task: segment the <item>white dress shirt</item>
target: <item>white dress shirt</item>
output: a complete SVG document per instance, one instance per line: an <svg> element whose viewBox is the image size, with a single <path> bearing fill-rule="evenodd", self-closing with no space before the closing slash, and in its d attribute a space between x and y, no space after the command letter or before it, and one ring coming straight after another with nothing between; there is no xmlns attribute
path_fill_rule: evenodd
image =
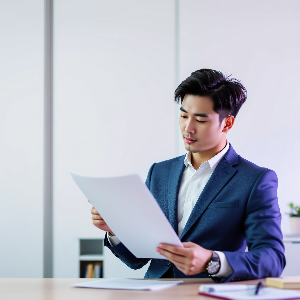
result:
<svg viewBox="0 0 300 300"><path fill-rule="evenodd" d="M183 173L180 187L178 197L178 233L179 237L180 237L192 211L210 177L220 161L229 149L229 144L228 142L224 149L209 160L201 164L197 171L195 170L191 163L191 152L187 153L185 158L184 163L186 167ZM220 261L221 266L219 272L214 276L224 278L228 276L232 273L232 269L228 262L226 257L224 253L219 251L214 251L219 255Z"/></svg>
<svg viewBox="0 0 300 300"><path fill-rule="evenodd" d="M201 164L198 170L195 170L191 163L191 152L187 153L185 158L184 163L186 167L183 173L180 187L178 197L178 234L180 238L180 236L198 199L210 177L221 159L225 155L229 148L228 142L223 150L209 160ZM215 251L219 255L221 266L219 272L215 276L219 277L224 278L232 273L232 269L228 262L226 257L224 253L219 251ZM108 236L109 243L113 246L115 246L121 242L116 236Z"/></svg>

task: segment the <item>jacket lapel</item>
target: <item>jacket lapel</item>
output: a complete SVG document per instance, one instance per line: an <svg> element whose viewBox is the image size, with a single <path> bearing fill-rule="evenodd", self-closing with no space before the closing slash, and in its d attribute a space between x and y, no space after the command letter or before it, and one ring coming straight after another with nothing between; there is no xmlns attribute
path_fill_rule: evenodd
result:
<svg viewBox="0 0 300 300"><path fill-rule="evenodd" d="M207 208L217 195L233 176L237 171L233 166L233 165L237 164L238 160L238 156L230 144L230 147L228 151L222 159L221 159L202 192L197 201L188 220L180 237L181 240L183 237L196 221L196 220L200 218Z"/></svg>
<svg viewBox="0 0 300 300"><path fill-rule="evenodd" d="M173 163L170 171L168 183L168 203L169 217L169 221L177 234L178 232L178 225L177 204L178 194L181 182L182 175L185 167L184 162L185 155L182 155L178 160Z"/></svg>

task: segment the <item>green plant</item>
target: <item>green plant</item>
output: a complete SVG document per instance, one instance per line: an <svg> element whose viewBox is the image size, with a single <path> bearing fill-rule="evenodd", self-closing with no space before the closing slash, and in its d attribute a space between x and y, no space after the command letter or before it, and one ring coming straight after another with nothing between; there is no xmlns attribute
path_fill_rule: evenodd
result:
<svg viewBox="0 0 300 300"><path fill-rule="evenodd" d="M292 204L291 202L289 205L291 209L291 212L289 214L290 217L300 217L300 207L298 206L294 206L293 202Z"/></svg>

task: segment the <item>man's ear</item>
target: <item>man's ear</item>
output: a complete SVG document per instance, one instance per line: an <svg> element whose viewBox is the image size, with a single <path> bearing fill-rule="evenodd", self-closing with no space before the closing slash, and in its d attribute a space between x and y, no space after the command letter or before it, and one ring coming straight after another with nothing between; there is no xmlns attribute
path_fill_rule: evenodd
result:
<svg viewBox="0 0 300 300"><path fill-rule="evenodd" d="M225 123L224 121L224 123L222 132L223 132L227 133L232 127L234 123L235 119L232 115L230 115L224 118Z"/></svg>

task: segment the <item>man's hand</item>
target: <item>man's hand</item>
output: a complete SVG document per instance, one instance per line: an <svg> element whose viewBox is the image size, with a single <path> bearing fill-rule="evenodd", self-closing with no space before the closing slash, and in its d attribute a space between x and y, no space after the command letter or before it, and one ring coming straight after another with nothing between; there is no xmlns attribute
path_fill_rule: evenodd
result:
<svg viewBox="0 0 300 300"><path fill-rule="evenodd" d="M164 256L177 267L180 271L186 275L194 275L205 271L207 263L211 260L212 256L212 251L204 248L194 243L190 242L183 242L183 247L179 247L166 244L160 244L155 250Z"/></svg>
<svg viewBox="0 0 300 300"><path fill-rule="evenodd" d="M93 206L91 210L92 215L93 225L94 225L98 228L104 231L105 231L109 232L113 237L114 235L114 234L108 226L101 216L96 210Z"/></svg>

